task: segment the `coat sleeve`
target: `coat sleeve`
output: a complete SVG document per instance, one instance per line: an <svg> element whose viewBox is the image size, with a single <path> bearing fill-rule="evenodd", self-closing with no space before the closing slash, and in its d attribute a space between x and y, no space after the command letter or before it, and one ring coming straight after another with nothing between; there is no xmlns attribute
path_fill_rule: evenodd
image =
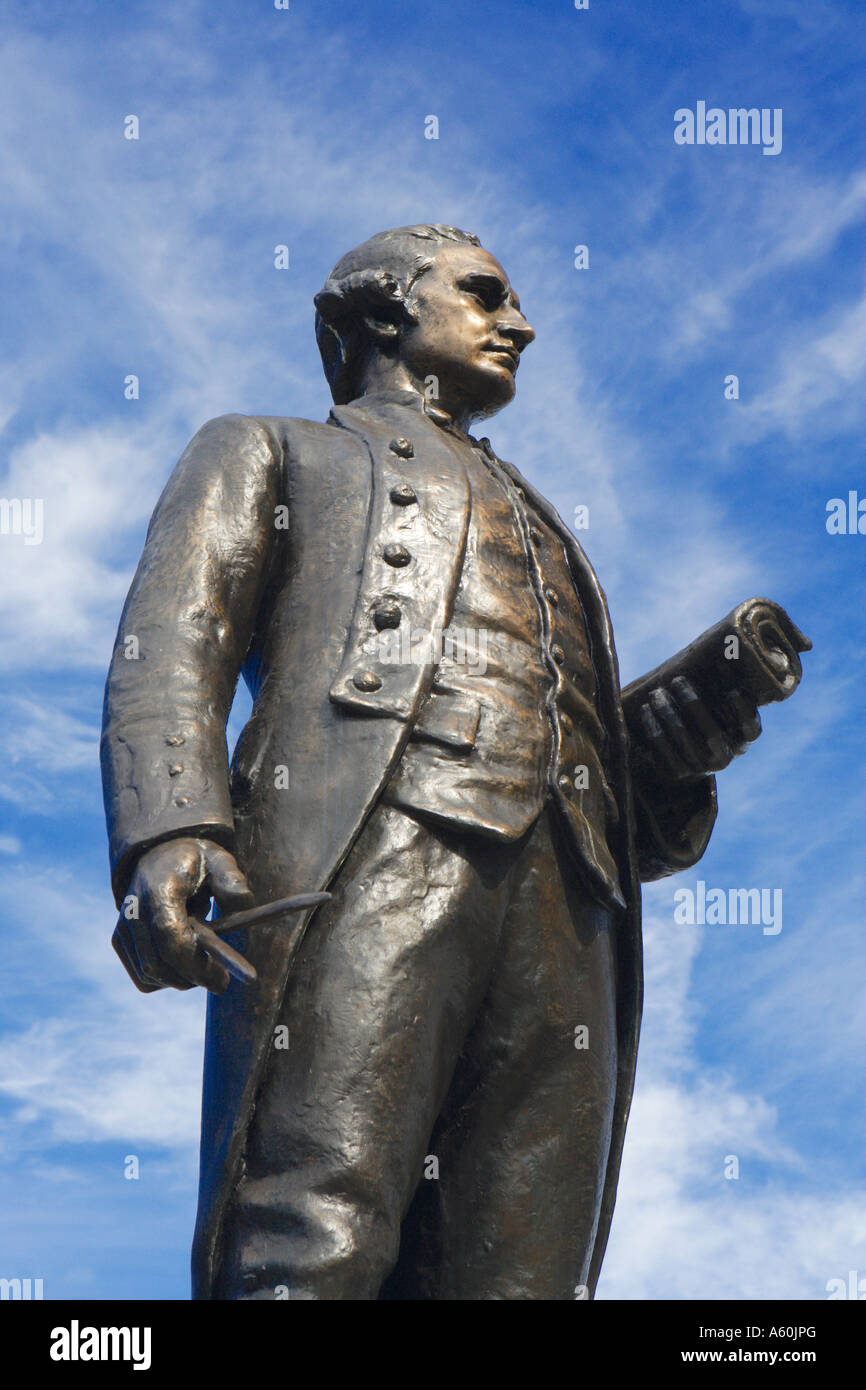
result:
<svg viewBox="0 0 866 1390"><path fill-rule="evenodd" d="M282 449L269 427L250 417L227 415L208 422L194 437L175 468L151 519L144 550L122 614L105 691L101 760L114 894L120 906L135 859L154 843L180 835L201 835L232 848L233 826L225 729L239 673L248 649L276 540L275 510L282 500Z"/></svg>

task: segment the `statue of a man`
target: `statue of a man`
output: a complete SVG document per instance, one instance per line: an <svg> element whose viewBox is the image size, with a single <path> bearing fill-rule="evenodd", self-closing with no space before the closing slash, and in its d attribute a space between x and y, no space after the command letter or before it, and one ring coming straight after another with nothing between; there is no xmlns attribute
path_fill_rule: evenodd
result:
<svg viewBox="0 0 866 1390"><path fill-rule="evenodd" d="M233 1299L568 1299L592 1296L607 1239L633 1082L641 1001L639 881L688 867L704 853L717 811L714 773L758 735L757 698L741 685L715 704L683 673L621 691L606 601L583 551L549 503L469 427L512 400L520 355L534 337L503 269L472 235L438 224L388 230L344 256L317 297L316 333L335 405L328 422L228 415L204 425L182 456L157 506L123 615L106 691L103 764L114 890L121 907L116 945L138 988L208 988L199 1214L193 1255L194 1297ZM257 972L252 983L231 979L201 933L211 897L223 913L318 888L332 896L301 918L286 911L227 938ZM229 771L224 727L241 672L255 701Z"/></svg>

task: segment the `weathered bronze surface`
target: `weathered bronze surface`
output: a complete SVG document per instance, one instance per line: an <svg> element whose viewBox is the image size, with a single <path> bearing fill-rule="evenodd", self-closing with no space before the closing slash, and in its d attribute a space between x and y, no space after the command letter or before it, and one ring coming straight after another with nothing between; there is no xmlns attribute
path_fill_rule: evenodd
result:
<svg viewBox="0 0 866 1390"><path fill-rule="evenodd" d="M465 232L428 226L387 231L343 257L317 298L316 334L335 404L328 422L228 415L205 424L186 449L158 503L121 622L106 691L102 760L114 890L121 913L114 944L139 989L208 988L199 1218L193 1253L194 1297L240 1299L572 1299L593 1295L607 1239L632 1091L641 1005L640 883L693 865L705 851L716 815L716 773L760 734L759 705L792 694L808 642L777 604L750 599L673 660L621 691L606 600L584 552L548 502L469 427L512 400L520 354L534 337L501 265ZM327 889L331 898L227 924L228 957L204 919L212 897L223 914ZM254 708L228 769L225 725L240 672L253 692Z"/></svg>

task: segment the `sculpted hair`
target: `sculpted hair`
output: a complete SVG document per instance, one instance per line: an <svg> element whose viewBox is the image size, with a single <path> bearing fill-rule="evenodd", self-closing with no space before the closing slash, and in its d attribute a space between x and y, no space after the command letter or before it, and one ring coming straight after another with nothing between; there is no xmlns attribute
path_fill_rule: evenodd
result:
<svg viewBox="0 0 866 1390"><path fill-rule="evenodd" d="M383 334L396 332L398 324L418 321L407 300L414 282L433 265L437 249L444 243L457 242L480 246L479 237L443 224L424 224L393 229L374 236L339 260L319 294L314 295L316 339L334 402L343 405L358 396L360 369L373 337L367 319L374 320Z"/></svg>

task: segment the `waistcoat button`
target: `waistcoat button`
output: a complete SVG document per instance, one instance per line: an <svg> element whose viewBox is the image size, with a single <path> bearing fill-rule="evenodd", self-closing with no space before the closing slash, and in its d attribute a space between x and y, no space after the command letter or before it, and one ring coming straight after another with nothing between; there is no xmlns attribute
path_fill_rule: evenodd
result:
<svg viewBox="0 0 866 1390"><path fill-rule="evenodd" d="M359 691L368 692L374 692L380 688L382 683L380 679L372 672L367 671L356 673L353 679L353 684Z"/></svg>
<svg viewBox="0 0 866 1390"><path fill-rule="evenodd" d="M389 445L389 449L398 456L405 458L410 458L414 456L414 447L411 441L404 437L397 437L392 439Z"/></svg>
<svg viewBox="0 0 866 1390"><path fill-rule="evenodd" d="M398 543L389 543L384 547L383 554L385 561L390 565L397 567L403 567L409 564L412 558L409 552L405 547Z"/></svg>
<svg viewBox="0 0 866 1390"><path fill-rule="evenodd" d="M391 629L399 627L402 615L399 605L394 600L384 600L377 603L373 611L373 619L377 630Z"/></svg>
<svg viewBox="0 0 866 1390"><path fill-rule="evenodd" d="M417 502L417 495L414 489L406 482L401 482L393 487L390 492L390 499L395 505L402 506L406 506Z"/></svg>

